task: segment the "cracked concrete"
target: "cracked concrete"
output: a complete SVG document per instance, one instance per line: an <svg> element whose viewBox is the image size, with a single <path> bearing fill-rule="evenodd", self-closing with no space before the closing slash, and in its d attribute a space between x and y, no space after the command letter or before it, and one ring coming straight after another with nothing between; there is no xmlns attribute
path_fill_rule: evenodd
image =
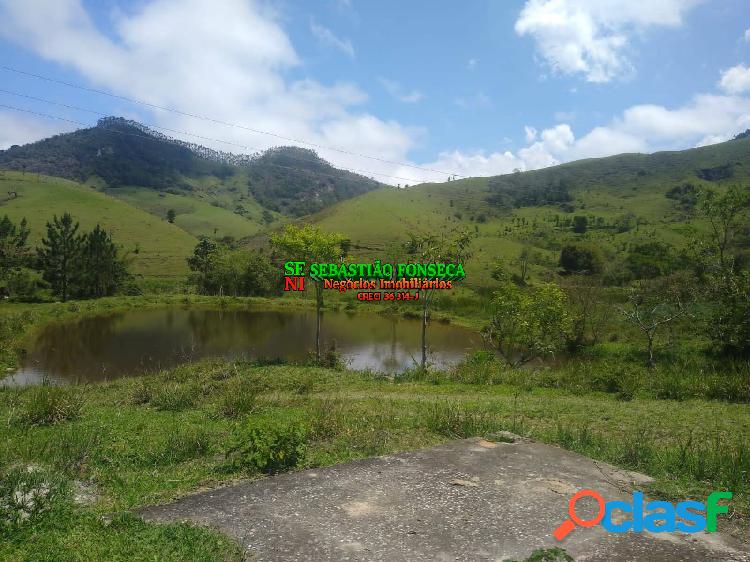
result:
<svg viewBox="0 0 750 562"><path fill-rule="evenodd" d="M149 521L183 520L213 527L237 540L244 547L250 560L451 561L525 559L534 549L561 546L577 561L667 561L696 562L723 561L750 562L750 547L720 534L611 534L598 527L575 529L560 545L551 534L566 517L568 498L584 487L600 492L606 500L625 499L628 491L639 488L650 479L549 445L519 439L514 443L496 443L471 438L426 449L271 477L192 495L169 505L144 508L139 513ZM579 505L578 514L585 518L588 505Z"/></svg>

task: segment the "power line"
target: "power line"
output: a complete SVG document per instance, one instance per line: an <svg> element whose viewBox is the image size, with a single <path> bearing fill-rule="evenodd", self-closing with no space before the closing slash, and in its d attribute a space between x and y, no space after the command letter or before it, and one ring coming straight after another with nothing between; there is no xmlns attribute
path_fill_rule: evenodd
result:
<svg viewBox="0 0 750 562"><path fill-rule="evenodd" d="M31 114L42 117L66 122L84 127L91 127L90 124L54 115L3 104L0 107L14 111ZM134 134L105 127L101 127L103 131L129 136L175 145L175 140L166 138L162 139L148 134ZM266 165L290 170L339 179L344 179L339 175L323 172L308 170L267 162ZM213 141L234 144L239 147L252 150L259 150L252 147L240 145L229 141L224 141L187 132L173 130L159 127L155 127L168 131ZM412 179L365 170L348 169L340 169L355 174L368 174L408 181ZM95 111L41 99L21 94L13 94L70 108L102 115L106 115ZM366 177L358 178L350 178L354 181L373 181ZM0 90L0 92L11 93L5 90ZM306 160L295 158L303 161L314 162Z"/></svg>
<svg viewBox="0 0 750 562"><path fill-rule="evenodd" d="M468 177L462 175L403 162L390 160L370 155L355 152L291 137L287 137L273 132L253 128L240 124L228 122L203 115L184 111L116 94L103 90L96 89L34 73L25 71L12 67L0 64L0 69L76 89L110 97L131 103L173 113L184 116L234 128L242 129L251 132L271 136L289 142L297 143L321 149L333 151L348 155L369 159L385 163L402 166L445 175L463 178Z"/></svg>

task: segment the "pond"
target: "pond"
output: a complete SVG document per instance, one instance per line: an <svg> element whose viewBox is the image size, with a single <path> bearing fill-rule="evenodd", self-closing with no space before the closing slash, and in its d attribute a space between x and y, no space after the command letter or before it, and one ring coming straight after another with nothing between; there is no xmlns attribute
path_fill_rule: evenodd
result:
<svg viewBox="0 0 750 562"><path fill-rule="evenodd" d="M137 310L85 318L74 322L49 324L27 344L27 353L20 368L2 382L11 385L35 384L46 380L53 383L102 381L124 376L132 376L208 357L282 359L286 361L303 361L314 347L315 311L285 311L215 310L169 308L165 309ZM397 373L417 364L420 356L420 320L397 317L327 311L323 314L322 342L335 342L347 365L354 369L368 369L388 373ZM435 366L442 367L458 362L467 353L482 347L481 337L476 333L460 327L432 322L428 328L429 360Z"/></svg>

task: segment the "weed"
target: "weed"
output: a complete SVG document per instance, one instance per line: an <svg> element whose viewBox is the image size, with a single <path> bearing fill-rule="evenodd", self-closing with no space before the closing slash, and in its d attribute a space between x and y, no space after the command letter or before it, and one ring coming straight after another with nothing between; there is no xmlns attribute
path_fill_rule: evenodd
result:
<svg viewBox="0 0 750 562"><path fill-rule="evenodd" d="M226 453L227 458L233 468L255 472L278 472L294 468L303 459L305 452L305 441L307 430L300 422L284 416L280 417L264 416L255 419L251 418L236 429Z"/></svg>
<svg viewBox="0 0 750 562"><path fill-rule="evenodd" d="M83 391L80 387L72 386L68 387L41 385L30 391L20 414L20 419L23 424L31 426L54 424L77 419L80 415L85 400Z"/></svg>

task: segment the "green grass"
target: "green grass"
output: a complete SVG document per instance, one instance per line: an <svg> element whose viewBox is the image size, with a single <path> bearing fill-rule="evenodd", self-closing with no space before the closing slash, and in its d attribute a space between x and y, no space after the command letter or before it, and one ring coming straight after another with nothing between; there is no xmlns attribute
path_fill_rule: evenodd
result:
<svg viewBox="0 0 750 562"><path fill-rule="evenodd" d="M67 559L81 559L81 552L126 553L122 559L220 559L233 557L231 546L205 531L181 526L155 526L142 523L126 514L135 507L170 501L186 493L240 477L258 477L257 467L272 466L257 451L272 451L278 439L305 439L303 447L294 445L296 469L324 466L349 460L436 444L451 439L479 435L491 437L499 431L509 430L653 476L656 480L648 492L669 499L702 498L714 488L734 491L732 532L743 529L750 511L750 451L745 437L750 433L750 411L746 405L694 399L678 401L636 397L625 402L613 394L535 387L527 383L469 384L444 380L392 380L365 373L296 366L257 366L244 362L208 361L134 379L121 379L105 384L54 389L50 392L73 393L82 405L77 416L28 423L28 411L39 411L37 389L0 388L0 457L3 467L35 465L64 479L93 482L99 495L93 506L63 505L70 515L63 518L45 517L33 526L34 541L27 540L32 530L17 532L0 549L0 559L40 558L58 551ZM237 462L231 445L249 429L259 444L247 461ZM247 404L227 404L227 397L243 388L251 397ZM77 551L76 536L89 548ZM275 419L279 421L279 437L274 436Z"/></svg>
<svg viewBox="0 0 750 562"><path fill-rule="evenodd" d="M500 177L500 181L514 181L531 186L549 185L563 176L570 180L575 212L566 213L556 206L539 206L505 210L491 207L486 200L491 178L476 178L436 184L423 184L406 189L382 188L342 202L320 212L310 219L326 230L342 232L352 240L354 256L365 260L383 256L394 245L407 239L410 232L443 232L455 228L468 228L478 235L472 246L473 256L467 263L467 284L474 287L491 285L491 267L498 259L507 261L516 258L524 244L538 252L538 262L530 269L533 277L546 278L556 270L560 247L565 243L575 241L591 242L600 247L608 258L616 258L628 244L657 240L682 248L696 232L701 233L706 227L700 220L691 220L664 195L671 187L687 182L704 187L748 183L748 165L736 166L734 178L716 184L696 177L696 170L732 162L750 164L750 141L743 140L687 151L646 155L624 155L581 161L541 170ZM554 217L569 218L575 215L601 217L609 221L630 213L636 215L639 225L630 231L618 234L611 230L590 230L584 235L575 234L569 229L554 226ZM518 224L524 218L527 224Z"/></svg>
<svg viewBox="0 0 750 562"><path fill-rule="evenodd" d="M17 192L18 197L4 200L0 205L0 216L7 214L14 222L26 218L31 229L30 243L36 245L46 233L45 225L55 213L59 215L67 211L80 223L82 230L89 230L98 223L111 232L116 243L133 257L133 273L154 278L173 278L184 277L188 271L185 259L192 251L197 241L193 236L176 226L87 186L56 178L12 172L1 172L0 177L0 194L12 190ZM133 253L139 247L138 254Z"/></svg>
<svg viewBox="0 0 750 562"><path fill-rule="evenodd" d="M173 209L176 214L175 225L196 237L203 235L215 238L229 236L239 239L257 234L265 226L261 221L261 211L259 205L253 200L247 199L239 203L246 209L248 219L234 212L230 202L225 202L219 197L214 198L201 194L192 195L188 192L177 194L162 192L147 188L124 187L107 190L107 194L122 200L159 218L165 219L168 210ZM225 204L227 208L216 205Z"/></svg>

